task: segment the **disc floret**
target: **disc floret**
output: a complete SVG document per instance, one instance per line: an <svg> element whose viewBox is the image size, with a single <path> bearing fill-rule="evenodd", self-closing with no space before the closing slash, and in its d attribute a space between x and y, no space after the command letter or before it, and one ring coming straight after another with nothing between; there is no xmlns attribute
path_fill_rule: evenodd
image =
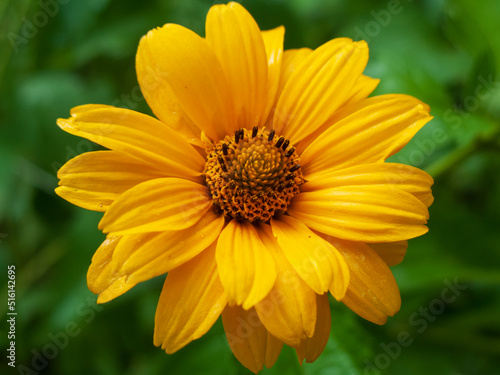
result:
<svg viewBox="0 0 500 375"><path fill-rule="evenodd" d="M290 147L290 141L281 136L276 136L275 131L256 128L250 129L238 129L233 136L226 136L224 140L209 146L207 160L204 171L206 182L214 203L228 218L246 219L252 222L260 221L267 222L275 215L285 212L292 197L300 192L299 187L304 181L300 166L299 158L294 147Z"/></svg>

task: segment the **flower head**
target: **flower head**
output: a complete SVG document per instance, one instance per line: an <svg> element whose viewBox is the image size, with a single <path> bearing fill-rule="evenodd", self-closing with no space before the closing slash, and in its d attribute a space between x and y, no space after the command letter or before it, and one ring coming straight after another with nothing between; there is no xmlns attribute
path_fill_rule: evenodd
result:
<svg viewBox="0 0 500 375"><path fill-rule="evenodd" d="M284 343L295 348L300 361L314 361L324 349L330 333L329 293L364 318L381 325L401 307L398 288L388 266L400 263L406 251L407 240L425 233L433 179L422 170L385 160L401 149L430 118L428 106L413 97L393 94L367 98L379 81L362 74L369 56L366 43L343 38L335 39L315 49L283 50L284 27L261 32L250 14L238 3L212 6L207 18L205 39L181 26L169 24L149 32L140 42L136 62L139 85L157 119L131 110L103 105L85 105L73 108L70 119L58 119L58 125L66 132L92 140L109 150L85 153L69 161L59 170L60 185L55 191L70 203L105 213L98 227L108 236L94 255L88 274L88 284L100 303L112 300L140 282L168 272L158 305L155 320L154 343L171 354L207 332L220 315L233 352L243 365L255 372L274 363Z"/></svg>

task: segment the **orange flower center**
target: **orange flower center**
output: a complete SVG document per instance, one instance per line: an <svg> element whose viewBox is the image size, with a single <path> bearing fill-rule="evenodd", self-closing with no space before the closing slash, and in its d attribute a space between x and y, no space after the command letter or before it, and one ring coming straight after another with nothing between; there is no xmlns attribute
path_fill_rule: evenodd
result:
<svg viewBox="0 0 500 375"><path fill-rule="evenodd" d="M222 210L227 217L234 218L244 218L252 222L260 221L267 222L275 215L285 212L292 197L300 192L299 187L304 181L299 162L299 158L294 147L288 148L290 142L282 137L276 137L274 130L270 131L255 127L251 130L243 129L238 129L232 137L228 136L209 148L204 172L207 185L215 206Z"/></svg>

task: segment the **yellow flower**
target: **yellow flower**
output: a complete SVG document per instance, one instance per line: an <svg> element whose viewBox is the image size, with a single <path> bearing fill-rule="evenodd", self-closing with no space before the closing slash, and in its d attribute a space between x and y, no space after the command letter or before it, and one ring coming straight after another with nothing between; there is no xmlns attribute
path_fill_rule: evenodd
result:
<svg viewBox="0 0 500 375"><path fill-rule="evenodd" d="M110 150L85 153L69 161L59 170L60 185L55 192L73 204L105 213L98 227L108 236L94 255L88 274L88 286L104 304L141 282L168 272L155 317L154 344L171 354L206 333L221 314L230 347L240 362L254 372L273 365L284 343L296 348L300 363L314 361L323 350L329 337L331 320L328 293L364 318L381 325L400 308L399 290L388 266L400 263L406 251L407 240L425 233L433 179L420 169L384 161L401 149L430 118L428 106L413 97L395 94L367 98L379 81L362 74L368 59L368 45L345 38L334 39L315 49L283 50L284 27L261 32L251 15L238 3L212 6L207 17L205 39L181 26L169 24L149 32L140 42L136 59L137 75L143 94L158 119L126 109L102 105L85 105L73 108L70 119L58 119L58 125L67 132L93 141Z"/></svg>

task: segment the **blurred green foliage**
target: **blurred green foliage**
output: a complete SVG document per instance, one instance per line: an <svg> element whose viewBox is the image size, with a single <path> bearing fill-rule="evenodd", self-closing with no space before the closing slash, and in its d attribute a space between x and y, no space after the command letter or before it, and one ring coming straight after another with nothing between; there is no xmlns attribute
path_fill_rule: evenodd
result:
<svg viewBox="0 0 500 375"><path fill-rule="evenodd" d="M431 208L430 233L411 242L405 261L392 269L402 290L402 310L383 327L364 321L341 304L332 301L332 334L326 350L314 364L299 366L291 349L285 347L275 366L263 374L496 374L500 366L500 83L500 2L492 0L472 2L466 0L380 1L358 0L249 0L243 2L263 29L286 25L285 48L316 47L333 38L342 36L368 40L371 54L366 73L382 80L375 94L398 93L412 94L430 105L435 118L393 160L426 169L435 179L435 203ZM55 124L55 118L68 116L70 107L88 103L105 103L151 113L138 91L134 63L139 38L149 30L168 22L179 23L203 35L205 15L213 2L200 0L128 1L94 0L5 0L0 3L1 34L0 57L0 277L6 281L8 263L16 266L17 319L16 344L17 364L27 366L17 373L44 374L249 374L232 356L220 322L205 336L170 357L152 344L155 307L162 287L163 277L146 282L114 301L99 307L86 286L86 271L93 253L104 237L96 228L100 215L73 206L54 195L57 168L79 153L99 149L96 145L61 132ZM7 369L5 352L7 303L2 301L1 341L2 345L1 372ZM444 303L442 294L453 281L465 286L450 303ZM3 282L1 294L6 302L7 288Z"/></svg>

